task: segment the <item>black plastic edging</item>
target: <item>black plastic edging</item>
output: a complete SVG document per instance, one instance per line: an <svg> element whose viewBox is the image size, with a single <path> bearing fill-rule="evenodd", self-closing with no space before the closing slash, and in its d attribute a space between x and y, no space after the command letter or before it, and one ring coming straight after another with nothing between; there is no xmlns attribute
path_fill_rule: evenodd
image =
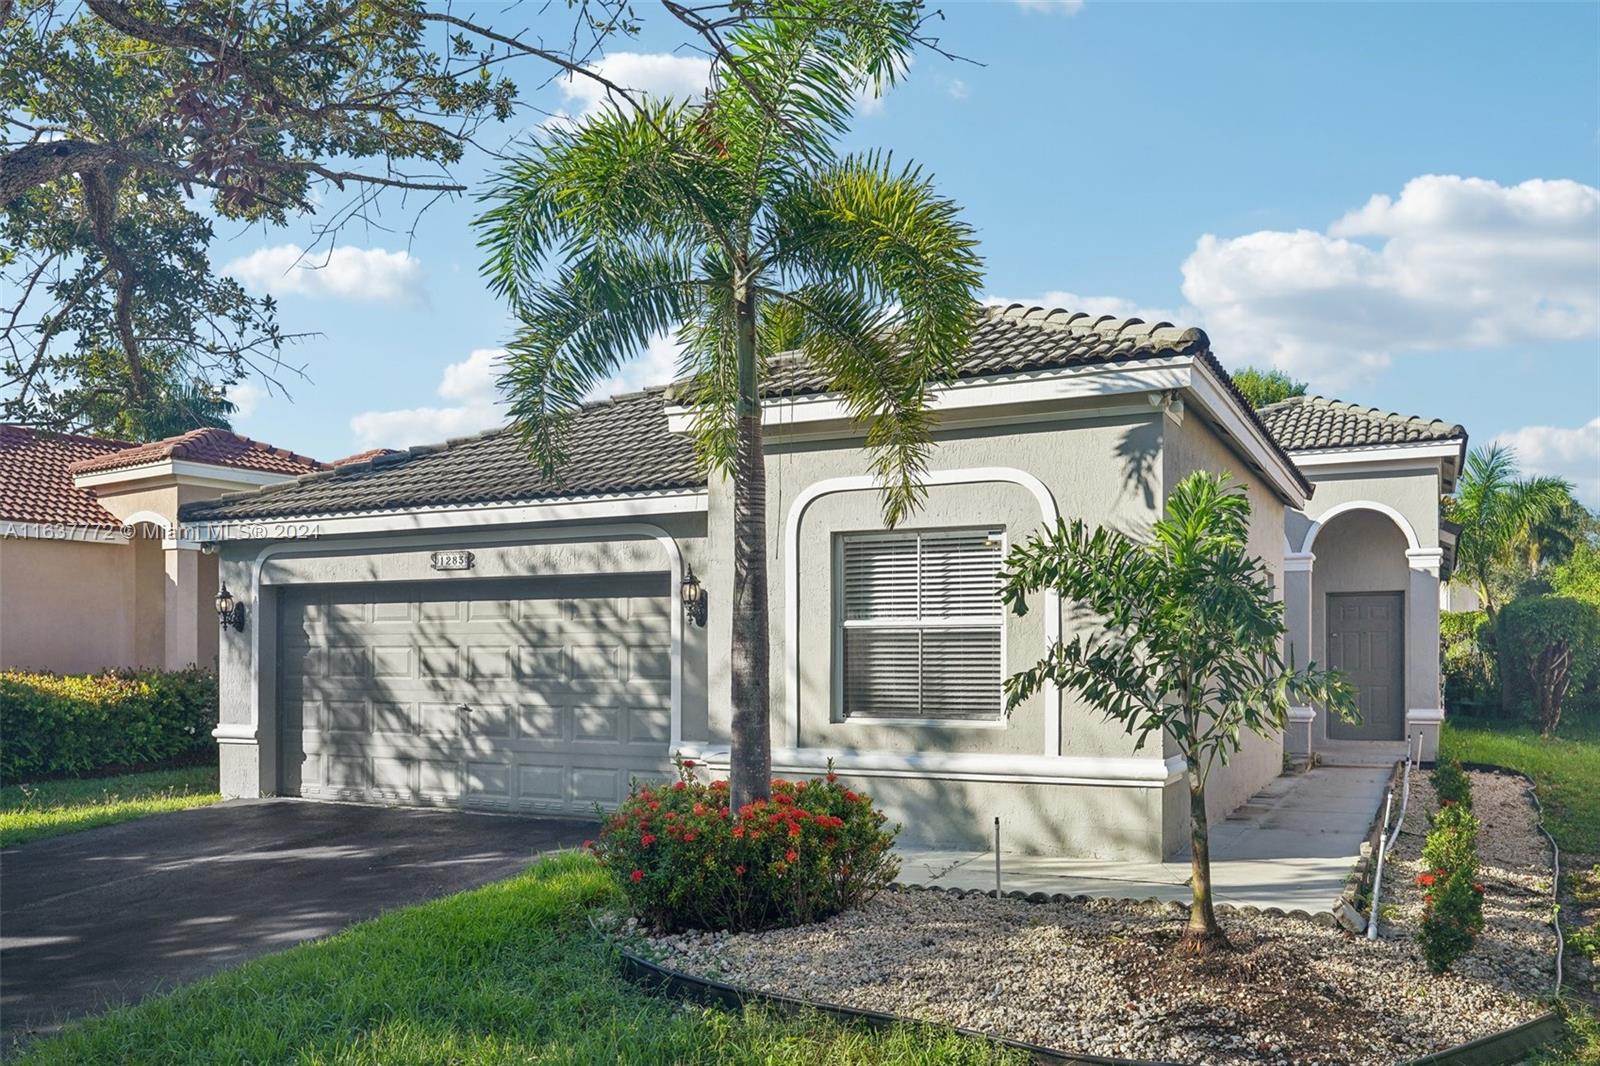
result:
<svg viewBox="0 0 1600 1066"><path fill-rule="evenodd" d="M1156 1060L1135 1060L1069 1053L970 1029L907 1018L882 1012L806 1000L794 997L742 988L664 967L619 947L623 977L639 987L704 1004L736 1010L750 1003L772 1008L787 1016L810 1011L824 1014L845 1022L882 1030L896 1025L953 1031L962 1036L1026 1053L1033 1062L1045 1066L1181 1066L1174 1063Z"/></svg>
<svg viewBox="0 0 1600 1066"><path fill-rule="evenodd" d="M1533 1050L1562 1036L1564 1032L1564 1024L1559 1012L1550 1012L1519 1025L1412 1061L1406 1066L1504 1066L1522 1061Z"/></svg>

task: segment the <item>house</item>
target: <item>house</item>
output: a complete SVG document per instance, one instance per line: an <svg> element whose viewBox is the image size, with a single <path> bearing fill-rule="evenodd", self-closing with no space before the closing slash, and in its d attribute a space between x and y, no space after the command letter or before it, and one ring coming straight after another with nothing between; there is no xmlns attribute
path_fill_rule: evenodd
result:
<svg viewBox="0 0 1600 1066"><path fill-rule="evenodd" d="M1236 391L1200 330L1017 306L985 311L957 377L935 391L938 433L923 506L897 530L886 530L860 429L823 380L795 361L776 360L765 410L774 765L779 774L821 773L828 764L870 788L915 845L982 846L1000 817L1007 848L1040 853L1150 859L1172 854L1188 837L1184 762L1169 742L1142 748L1073 695L1049 690L1006 714L1000 681L1082 620L1051 596L1022 618L1001 611L994 574L1007 548L1043 524L1075 517L1140 535L1159 517L1168 487L1197 468L1232 473L1254 504L1249 549L1264 560L1286 597L1297 656L1335 659L1357 670L1373 719L1361 727L1330 726L1311 708L1299 710L1288 738L1255 738L1210 781L1214 815L1225 814L1282 771L1284 755L1326 742L1397 741L1409 722L1432 748L1438 732L1437 585L1447 549L1436 503L1459 469L1460 431L1316 399L1259 416ZM224 792L576 814L619 802L632 776L665 776L674 751L724 769L729 755L732 538L730 486L702 474L687 433L691 416L659 388L590 405L575 416L560 482L543 479L514 433L502 431L354 463L181 510L219 546L222 578L245 606L245 617L222 635L220 748Z"/></svg>
<svg viewBox="0 0 1600 1066"><path fill-rule="evenodd" d="M215 662L218 639L216 621L217 561L201 551L201 540L178 528L178 509L184 503L287 481L324 465L221 429L207 428L145 444L82 435L49 433L5 424L0 427L0 667L73 673L130 667L210 666Z"/></svg>

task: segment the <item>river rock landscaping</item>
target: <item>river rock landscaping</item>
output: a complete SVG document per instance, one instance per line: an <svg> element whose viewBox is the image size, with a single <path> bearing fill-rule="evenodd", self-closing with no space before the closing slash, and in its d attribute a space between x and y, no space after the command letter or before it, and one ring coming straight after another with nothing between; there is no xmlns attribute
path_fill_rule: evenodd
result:
<svg viewBox="0 0 1600 1066"><path fill-rule="evenodd" d="M1472 773L1474 809L1483 824L1480 847L1486 926L1469 953L1442 977L1429 974L1414 937L1423 907L1418 856L1435 800L1425 775L1414 775L1410 807L1382 888L1382 938L1373 943L1318 920L1267 913L1225 913L1223 921L1236 949L1195 963L1173 953L1185 913L1180 905L1111 900L1038 903L922 890L885 892L863 907L814 925L747 934L690 933L637 939L635 947L665 966L747 988L943 1023L1078 1053L1165 1061L1218 1063L1397 1063L1513 1026L1541 1014L1553 981L1555 940L1550 924L1550 856L1518 776Z"/></svg>

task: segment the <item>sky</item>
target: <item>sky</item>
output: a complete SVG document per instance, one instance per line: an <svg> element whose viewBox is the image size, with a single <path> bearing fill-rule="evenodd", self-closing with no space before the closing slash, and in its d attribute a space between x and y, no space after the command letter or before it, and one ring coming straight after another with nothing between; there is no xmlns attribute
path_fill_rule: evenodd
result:
<svg viewBox="0 0 1600 1066"><path fill-rule="evenodd" d="M992 0L943 5L942 43L971 63L922 53L890 94L864 103L845 149L882 148L922 164L980 234L987 296L1203 327L1225 366L1279 366L1326 396L1465 425L1475 445L1497 440L1514 445L1526 472L1566 476L1591 507L1600 500L1600 4L1160 4ZM344 227L335 245L312 247L317 216L283 229L218 230L213 261L253 290L278 296L283 329L317 333L287 352L306 377L286 376L287 394L251 381L236 389L238 431L325 460L373 447L435 442L502 423L496 362L513 324L480 278L471 196L416 211L391 198L378 225ZM647 19L644 33L602 59L606 76L640 90L683 96L704 84L704 62ZM597 104L585 83L552 82L530 60L520 76L529 104L576 117ZM671 379L673 345L657 340L601 391L624 391ZM493 160L471 156L456 173L477 191L492 172ZM505 7L481 5L501 26ZM546 119L524 113L521 129Z"/></svg>

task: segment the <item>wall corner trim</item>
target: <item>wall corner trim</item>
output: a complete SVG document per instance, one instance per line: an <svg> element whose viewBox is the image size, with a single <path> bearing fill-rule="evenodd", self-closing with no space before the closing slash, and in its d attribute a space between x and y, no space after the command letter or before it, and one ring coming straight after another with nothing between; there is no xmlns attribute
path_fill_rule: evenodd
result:
<svg viewBox="0 0 1600 1066"><path fill-rule="evenodd" d="M790 505L783 528L784 630L784 716L787 748L799 749L799 677L799 555L798 534L803 517L810 504L823 496L843 492L881 490L883 482L873 475L851 475L824 479L807 486ZM1046 526L1053 526L1061 516L1049 488L1035 475L1013 467L976 467L925 472L919 480L926 486L1007 482L1026 488L1036 499ZM1052 683L1045 684L1044 755L1055 757L1061 756L1061 704L1059 687ZM1045 638L1048 646L1061 639L1061 600L1058 592L1045 590Z"/></svg>

